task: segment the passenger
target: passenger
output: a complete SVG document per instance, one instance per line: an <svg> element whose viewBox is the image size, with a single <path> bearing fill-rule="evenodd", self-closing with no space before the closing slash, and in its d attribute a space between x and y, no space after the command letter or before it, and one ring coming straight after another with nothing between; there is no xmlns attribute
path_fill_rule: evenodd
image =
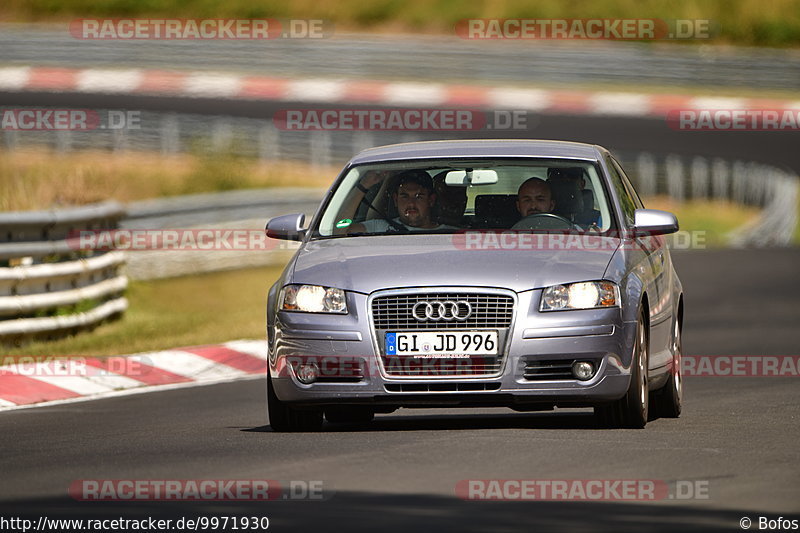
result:
<svg viewBox="0 0 800 533"><path fill-rule="evenodd" d="M597 226L600 220L600 211L594 208L594 195L591 189L587 189L584 170L579 167L569 167L565 168L549 168L548 173L548 183L551 187L556 205L554 213L564 217L586 228Z"/></svg>
<svg viewBox="0 0 800 533"><path fill-rule="evenodd" d="M441 224L433 219L433 209L436 202L436 195L431 177L424 170L408 170L397 175L392 194L392 200L397 208L398 216L393 219L394 225L385 219L378 218L370 219L360 223L353 224L348 228L347 233L356 233L371 232L380 233L399 229L403 227L410 231L452 229L456 227Z"/></svg>

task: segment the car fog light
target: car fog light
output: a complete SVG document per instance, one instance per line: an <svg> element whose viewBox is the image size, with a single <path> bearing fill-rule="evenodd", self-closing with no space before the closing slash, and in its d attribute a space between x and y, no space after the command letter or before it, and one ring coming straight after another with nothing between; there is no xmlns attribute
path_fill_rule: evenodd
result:
<svg viewBox="0 0 800 533"><path fill-rule="evenodd" d="M586 361L577 361L573 363L572 368L573 375L580 380L588 380L592 378L595 373L595 369L593 363Z"/></svg>
<svg viewBox="0 0 800 533"><path fill-rule="evenodd" d="M317 365L313 363L309 364L303 364L299 365L296 371L297 378L301 383L305 384L309 384L314 383L317 379L319 375L319 369Z"/></svg>

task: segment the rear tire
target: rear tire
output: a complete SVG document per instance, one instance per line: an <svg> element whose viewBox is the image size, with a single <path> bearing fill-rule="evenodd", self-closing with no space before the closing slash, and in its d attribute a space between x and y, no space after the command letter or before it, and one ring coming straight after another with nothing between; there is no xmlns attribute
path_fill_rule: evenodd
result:
<svg viewBox="0 0 800 533"><path fill-rule="evenodd" d="M682 359L682 349L681 328L679 322L676 317L675 324L673 342L673 355L672 368L667 382L663 388L656 392L654 399L654 411L657 416L665 418L678 418L682 410L682 395L683 383L681 371Z"/></svg>
<svg viewBox="0 0 800 533"><path fill-rule="evenodd" d="M274 432L312 432L321 430L323 421L321 409L300 409L293 407L288 403L277 398L272 382L271 376L267 374L267 394L269 423Z"/></svg>
<svg viewBox="0 0 800 533"><path fill-rule="evenodd" d="M649 356L647 328L645 318L644 311L641 311L637 324L637 328L631 363L631 377L629 387L624 397L609 404L601 405L594 408L596 418L600 426L612 428L629 428L640 429L645 427L648 419L649 403L649 389L647 372Z"/></svg>

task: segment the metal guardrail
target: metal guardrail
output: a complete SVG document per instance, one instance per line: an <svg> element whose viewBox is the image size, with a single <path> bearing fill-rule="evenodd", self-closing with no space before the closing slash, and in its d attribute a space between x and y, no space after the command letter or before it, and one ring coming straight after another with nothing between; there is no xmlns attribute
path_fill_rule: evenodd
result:
<svg viewBox="0 0 800 533"><path fill-rule="evenodd" d="M102 321L119 315L127 309L128 303L123 294L129 282L123 271L126 259L124 252L116 251L90 255L78 249L73 231L115 229L127 211L118 202L105 202L80 208L46 211L1 213L0 218L0 310L0 344L17 345L32 339L51 339L71 334L96 325Z"/></svg>
<svg viewBox="0 0 800 533"><path fill-rule="evenodd" d="M798 198L800 194L800 179L793 173L773 166L752 162L726 160L719 158L706 158L697 156L689 159L672 154L660 159L647 152L636 154L620 154L641 196L666 195L680 203L688 199L709 199L729 201L737 205L755 206L761 209L759 217L751 224L738 228L728 235L729 245L735 247L787 246L791 244L798 221Z"/></svg>
<svg viewBox="0 0 800 533"><path fill-rule="evenodd" d="M128 217L120 223L123 230L144 230L173 228L182 229L246 230L261 233L267 219L291 212L304 212L309 220L317 208L325 189L299 188L274 188L251 190L238 190L207 194L199 194L139 201L128 204ZM235 250L215 250L211 252L155 250L137 251L128 254L127 273L133 279L153 279L206 272L262 266L285 264L296 245L290 242L269 240L269 244L275 247L268 250L239 249Z"/></svg>
<svg viewBox="0 0 800 533"><path fill-rule="evenodd" d="M470 41L455 36L354 34L337 32L331 39L220 40L81 40L71 37L66 24L54 25L2 24L0 28L0 63L8 65L38 65L60 67L76 65L98 68L139 68L207 70L267 74L279 77L305 77L343 79L394 79L459 83L478 80L544 84L630 84L655 86L744 87L795 90L800 84L800 55L794 50L709 46L701 44L665 45L655 43L501 40Z"/></svg>

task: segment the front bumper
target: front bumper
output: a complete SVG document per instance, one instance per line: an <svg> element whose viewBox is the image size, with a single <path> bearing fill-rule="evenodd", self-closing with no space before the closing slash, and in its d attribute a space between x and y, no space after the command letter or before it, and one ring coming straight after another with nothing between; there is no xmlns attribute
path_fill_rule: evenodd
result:
<svg viewBox="0 0 800 533"><path fill-rule="evenodd" d="M589 406L619 399L627 392L630 379L630 363L636 323L623 322L620 308L540 313L537 308L541 290L518 294L517 315L508 336L502 370L498 375L490 377L455 376L391 377L378 362L377 346L368 319L366 296L354 295L348 304L351 311L348 315L323 315L304 313L278 312L270 336L270 370L276 395L283 401L306 404L328 405L339 404L364 404L393 406L506 406L523 408L527 406ZM322 371L329 378L310 384L300 383L295 372L297 362L307 360L334 362L346 360L356 362L364 367L358 379L338 380ZM526 366L540 362L570 362L575 360L589 360L595 363L597 370L593 378L583 381L561 377L554 379L526 377Z"/></svg>

